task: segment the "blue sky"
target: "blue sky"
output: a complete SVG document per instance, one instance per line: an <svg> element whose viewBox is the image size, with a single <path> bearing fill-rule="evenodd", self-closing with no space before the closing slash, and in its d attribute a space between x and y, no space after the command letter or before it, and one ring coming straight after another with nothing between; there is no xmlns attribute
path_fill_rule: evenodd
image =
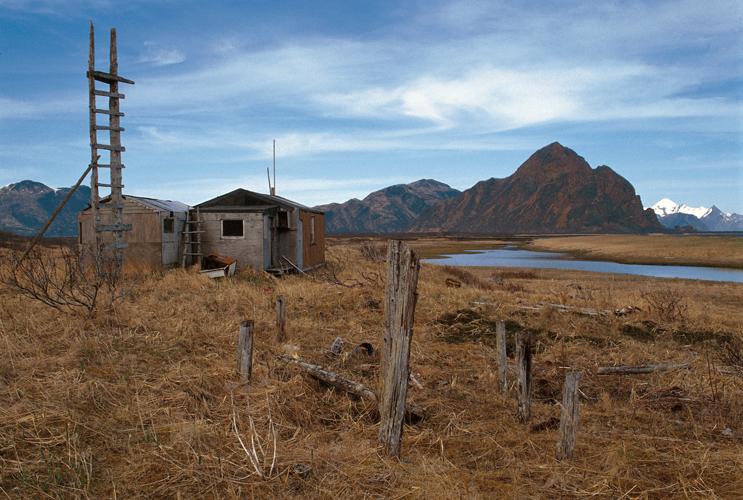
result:
<svg viewBox="0 0 743 500"><path fill-rule="evenodd" d="M743 4L739 1L393 1L230 1L0 0L0 186L30 178L56 188L75 184L90 160L86 69L90 20L95 26L98 70L108 71L109 29L117 28L119 74L137 83L123 86L124 193L197 203L239 187L267 193L273 140L277 141L277 194L310 205L345 201L393 184L433 178L463 191L481 180L510 176L534 151L556 140L583 156L592 167L607 165L631 182L647 207L665 197L692 206L716 204L724 212L743 213Z"/></svg>

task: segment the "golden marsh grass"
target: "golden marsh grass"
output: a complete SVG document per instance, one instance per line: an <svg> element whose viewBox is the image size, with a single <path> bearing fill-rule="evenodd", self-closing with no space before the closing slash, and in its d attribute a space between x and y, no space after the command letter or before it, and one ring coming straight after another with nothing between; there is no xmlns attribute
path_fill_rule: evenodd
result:
<svg viewBox="0 0 743 500"><path fill-rule="evenodd" d="M378 349L382 333L384 263L364 259L360 241L333 240L328 249L328 270L276 279L245 268L227 280L209 280L192 270L144 271L132 294L112 309L91 317L61 313L0 287L0 418L0 498L374 498L421 499L466 498L739 498L743 487L743 378L717 370L724 367L720 346L741 340L743 284L584 273L575 271L484 268L459 269L422 265L410 364L423 389L411 386L408 399L428 409L427 419L405 426L401 461L381 458L376 449L377 426L374 406L323 385L276 358L283 348L276 340L275 295L286 297L288 343L298 346L299 357L376 388L378 356L357 355L352 347L368 341ZM506 397L496 392L493 323L504 319L510 337L517 329L532 332L535 344L533 418L527 425L518 422L515 386ZM558 416L565 371L582 370L579 436L574 461L555 460L557 430L550 419ZM239 323L246 318L255 320L254 372L250 385L242 385L235 370ZM598 376L597 366L690 362L692 368L632 376ZM682 316L666 322L642 297L673 290L685 308ZM337 336L349 346L341 360L328 362L323 354ZM626 316L584 314L581 309L612 310L631 305L642 310ZM447 277L463 281L460 289L445 286ZM343 286L330 282L337 278L364 286ZM513 382L516 368L510 357L509 378Z"/></svg>
<svg viewBox="0 0 743 500"><path fill-rule="evenodd" d="M724 236L664 235L597 235L593 236L577 236L533 239L533 249L540 250L575 253L584 258L636 264L673 265L687 265L743 268L743 238Z"/></svg>

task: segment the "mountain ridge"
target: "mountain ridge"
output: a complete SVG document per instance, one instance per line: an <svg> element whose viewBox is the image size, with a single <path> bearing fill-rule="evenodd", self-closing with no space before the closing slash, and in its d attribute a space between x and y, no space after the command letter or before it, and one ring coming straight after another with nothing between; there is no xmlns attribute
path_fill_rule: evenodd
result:
<svg viewBox="0 0 743 500"><path fill-rule="evenodd" d="M366 232L389 233L402 231L423 212L439 201L447 199L460 193L446 184L430 179L422 179L409 184L397 184L371 193L361 200L355 198L342 203L334 203L312 207L325 212L325 230L329 233L362 233Z"/></svg>
<svg viewBox="0 0 743 500"><path fill-rule="evenodd" d="M29 180L24 180L0 188L0 229L24 236L36 235L72 188L51 188L42 183ZM47 230L45 236L55 236L72 237L77 235L77 212L85 208L90 201L91 193L89 186L79 186L75 192Z"/></svg>
<svg viewBox="0 0 743 500"><path fill-rule="evenodd" d="M453 198L440 202L425 212L406 229L410 232L461 232L490 234L503 233L540 233L551 234L574 233L641 233L665 231L652 210L644 210L639 197L630 183L606 165L592 169L585 160L572 150L555 142L535 152L510 176L500 179L493 178L480 182Z"/></svg>
<svg viewBox="0 0 743 500"><path fill-rule="evenodd" d="M676 226L683 226L688 225L701 232L743 231L743 216L735 213L724 213L713 204L710 208L702 207L691 207L684 204L680 205L667 198L665 198L648 208L654 211L662 225L667 228L672 229Z"/></svg>

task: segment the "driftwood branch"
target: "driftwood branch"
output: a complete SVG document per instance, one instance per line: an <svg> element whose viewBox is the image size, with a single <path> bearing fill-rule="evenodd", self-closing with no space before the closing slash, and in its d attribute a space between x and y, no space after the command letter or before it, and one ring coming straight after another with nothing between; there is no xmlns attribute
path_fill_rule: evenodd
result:
<svg viewBox="0 0 743 500"><path fill-rule="evenodd" d="M314 365L293 357L283 354L278 356L278 358L288 363L292 363L313 377L329 385L366 400L373 401L378 404L378 395L373 389L363 384L329 371L318 365ZM406 417L410 419L419 420L425 417L425 409L415 404L406 403Z"/></svg>
<svg viewBox="0 0 743 500"><path fill-rule="evenodd" d="M664 363L662 364L641 365L633 366L605 367L598 367L596 373L599 375L622 374L639 374L650 373L658 371L666 371L670 370L691 367L690 363L674 363L668 364Z"/></svg>

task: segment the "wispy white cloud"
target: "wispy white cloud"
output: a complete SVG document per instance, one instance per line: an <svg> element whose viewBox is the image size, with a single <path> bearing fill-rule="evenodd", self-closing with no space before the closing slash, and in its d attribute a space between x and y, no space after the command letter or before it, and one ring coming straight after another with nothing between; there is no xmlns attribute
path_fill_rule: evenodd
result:
<svg viewBox="0 0 743 500"><path fill-rule="evenodd" d="M181 63L186 59L185 55L177 49L166 49L153 42L144 42L144 49L142 54L140 57L139 62L153 64L156 66L163 66Z"/></svg>

